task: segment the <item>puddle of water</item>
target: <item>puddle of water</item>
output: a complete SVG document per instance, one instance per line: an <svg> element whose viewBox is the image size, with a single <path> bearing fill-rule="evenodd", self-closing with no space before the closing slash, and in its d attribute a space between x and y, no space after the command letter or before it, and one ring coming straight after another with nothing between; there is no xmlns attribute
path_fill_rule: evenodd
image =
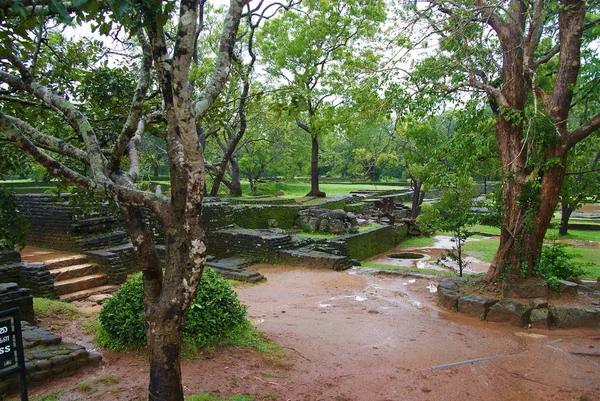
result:
<svg viewBox="0 0 600 401"><path fill-rule="evenodd" d="M366 299L368 298L358 295L354 297L355 300L360 302L368 300Z"/></svg>

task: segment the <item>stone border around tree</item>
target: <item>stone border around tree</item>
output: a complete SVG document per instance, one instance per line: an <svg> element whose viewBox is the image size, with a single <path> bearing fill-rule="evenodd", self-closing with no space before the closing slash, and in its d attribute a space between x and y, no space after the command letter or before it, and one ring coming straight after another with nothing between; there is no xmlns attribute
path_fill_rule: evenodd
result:
<svg viewBox="0 0 600 401"><path fill-rule="evenodd" d="M506 323L520 327L526 327L544 329L573 328L600 328L600 307L589 308L551 305L547 298L534 298L527 301L504 298L494 299L479 295L464 295L460 293L459 283L468 280L465 278L453 277L442 280L438 286L438 299L441 306L446 309L456 311L464 315L474 317L485 321Z"/></svg>

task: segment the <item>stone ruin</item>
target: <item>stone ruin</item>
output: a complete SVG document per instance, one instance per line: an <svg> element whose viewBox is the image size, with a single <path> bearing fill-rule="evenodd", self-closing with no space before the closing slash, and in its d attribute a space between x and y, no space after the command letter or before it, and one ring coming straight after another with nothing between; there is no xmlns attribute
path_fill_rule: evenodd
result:
<svg viewBox="0 0 600 401"><path fill-rule="evenodd" d="M348 233L354 233L358 232L358 223L356 215L339 209L335 210L330 210L314 207L298 211L298 217L296 220L296 226L305 231L329 233L342 235Z"/></svg>

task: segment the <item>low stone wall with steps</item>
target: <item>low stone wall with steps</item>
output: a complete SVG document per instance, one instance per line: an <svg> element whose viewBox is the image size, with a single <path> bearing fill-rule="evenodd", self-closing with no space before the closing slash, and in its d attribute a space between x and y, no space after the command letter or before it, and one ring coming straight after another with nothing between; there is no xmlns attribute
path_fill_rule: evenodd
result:
<svg viewBox="0 0 600 401"><path fill-rule="evenodd" d="M353 266L353 261L346 256L334 255L323 252L311 250L287 250L279 251L275 260L276 263L313 268L324 268L339 271L348 269Z"/></svg>
<svg viewBox="0 0 600 401"><path fill-rule="evenodd" d="M86 298L91 295L104 294L110 292L114 292L117 288L113 285L109 285L109 276L103 272L98 264L88 259L87 255L70 255L51 260L48 260L44 263L54 280L54 287L57 294L62 301L69 302Z"/></svg>
<svg viewBox="0 0 600 401"><path fill-rule="evenodd" d="M4 251L0 253L0 283L14 282L20 287L27 288L33 296L54 299L58 298L54 287L54 280L51 275L46 266L40 263L25 263L21 262L21 257L19 252L15 251Z"/></svg>
<svg viewBox="0 0 600 401"><path fill-rule="evenodd" d="M22 334L25 358L26 378L28 387L58 377L70 376L83 367L90 367L97 366L101 361L102 357L98 354L88 352L83 346L72 343L63 343L61 337L43 329L31 325L26 322L22 322ZM0 396L8 395L17 392L19 388L18 375L12 375L1 379L0 384Z"/></svg>
<svg viewBox="0 0 600 401"><path fill-rule="evenodd" d="M291 236L287 234L275 233L265 230L255 230L232 228L212 232L208 238L208 249L210 254L219 258L223 258L237 255L253 257L263 261L275 256L278 251L287 248L291 243Z"/></svg>
<svg viewBox="0 0 600 401"><path fill-rule="evenodd" d="M108 283L115 285L123 283L128 275L139 270L137 256L131 242L123 245L111 248L86 252L86 254L91 260L100 265L103 272L108 275Z"/></svg>

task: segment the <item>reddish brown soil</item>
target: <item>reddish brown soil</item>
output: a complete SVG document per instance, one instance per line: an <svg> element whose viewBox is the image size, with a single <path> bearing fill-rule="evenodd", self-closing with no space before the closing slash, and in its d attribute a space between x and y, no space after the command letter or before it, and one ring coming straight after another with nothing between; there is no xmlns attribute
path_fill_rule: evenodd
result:
<svg viewBox="0 0 600 401"><path fill-rule="evenodd" d="M369 275L359 270L340 272L273 266L254 266L269 279L265 283L237 288L241 300L249 306L249 314L261 330L287 350L285 363L268 362L263 355L243 349L229 348L183 362L183 382L186 394L212 392L225 396L236 394L251 394L260 400L342 400L365 401L408 400L600 400L600 330L538 331L484 322L441 310L435 306L436 297L427 288L429 281L391 275ZM103 351L104 365L69 378L60 379L29 391L34 396L51 392L60 394L60 400L144 400L148 377L148 367L143 353L116 353ZM80 322L72 322L58 332L66 339L94 347L82 330ZM442 365L498 355L495 359L436 368ZM116 377L116 383L103 383L108 376Z"/></svg>

